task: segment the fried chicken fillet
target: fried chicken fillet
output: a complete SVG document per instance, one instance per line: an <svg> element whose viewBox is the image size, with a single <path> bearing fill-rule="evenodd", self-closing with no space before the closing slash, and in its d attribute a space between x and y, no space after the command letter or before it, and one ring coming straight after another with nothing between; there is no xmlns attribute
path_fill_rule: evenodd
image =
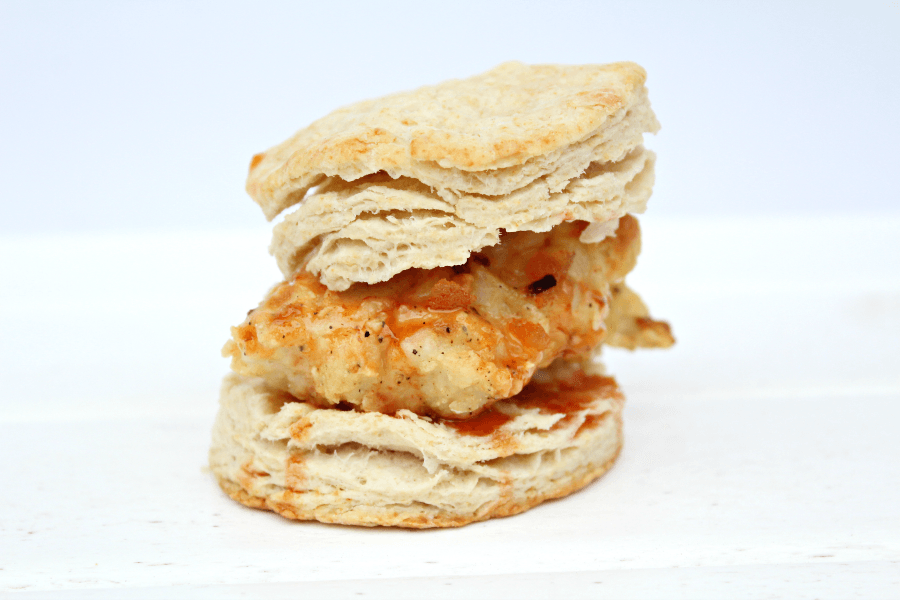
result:
<svg viewBox="0 0 900 600"><path fill-rule="evenodd" d="M641 245L637 220L628 215L620 219L616 233L598 243L586 244L577 239L588 223L568 221L545 233L519 232L504 234L498 244L471 255L464 265L426 270L410 269L380 284L356 283L346 291L330 291L305 271L274 287L242 325L232 328L232 338L223 349L223 355L232 357L232 369L243 375L263 377L270 386L322 407L335 406L390 414L402 409L443 418L469 418L497 401L517 395L539 369L548 367L554 360L585 361L609 334L622 345L667 346L673 342L666 323L650 320L642 303L622 282L633 267ZM612 313L617 322L605 322ZM619 297L627 301L617 307Z"/></svg>

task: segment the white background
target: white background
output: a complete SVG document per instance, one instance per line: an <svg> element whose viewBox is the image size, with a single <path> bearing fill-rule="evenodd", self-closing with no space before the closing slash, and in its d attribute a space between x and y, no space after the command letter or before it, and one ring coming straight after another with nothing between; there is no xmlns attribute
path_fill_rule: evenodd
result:
<svg viewBox="0 0 900 600"><path fill-rule="evenodd" d="M242 192L249 158L341 104L479 72L505 61L583 63L634 60L647 68L651 99L664 129L648 143L660 153L653 215L733 215L900 210L895 177L900 131L900 9L897 0L871 2L324 2L5 2L0 5L0 176L4 181L0 233L218 228L262 224L260 213Z"/></svg>
<svg viewBox="0 0 900 600"><path fill-rule="evenodd" d="M149 597L344 597L361 591L376 597L570 597L797 598L900 598L900 196L897 191L900 89L900 2L864 3L667 3L621 2L394 3L8 2L0 4L0 467L0 592L92 598ZM651 99L664 129L647 143L658 152L657 185L642 225L645 242L640 264L629 281L673 328L679 343L668 352L608 353L607 361L627 395L625 450L612 472L582 492L508 519L434 532L375 531L287 522L275 515L242 508L222 495L203 466L221 378L228 366L218 352L229 330L280 276L266 250L270 227L242 189L249 158L337 106L377 95L478 72L508 60L573 63L633 60L647 68Z"/></svg>

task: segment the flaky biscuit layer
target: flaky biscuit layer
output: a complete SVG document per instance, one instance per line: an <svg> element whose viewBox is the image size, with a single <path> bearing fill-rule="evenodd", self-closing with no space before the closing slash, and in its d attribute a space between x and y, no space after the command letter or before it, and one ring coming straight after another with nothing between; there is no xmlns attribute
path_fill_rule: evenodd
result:
<svg viewBox="0 0 900 600"><path fill-rule="evenodd" d="M393 178L410 177L432 187L476 194L505 195L553 172L567 173L561 180L571 179L593 161L616 161L640 143L641 133L659 128L646 97L645 72L639 65L627 62L604 65L527 65L511 62L477 76L361 102L339 109L311 124L280 145L254 157L246 188L270 220L286 208L301 201L309 190L330 176L352 181L383 170Z"/></svg>
<svg viewBox="0 0 900 600"><path fill-rule="evenodd" d="M270 509L289 518L365 526L384 525L418 528L458 526L494 517L515 514L546 500L569 494L605 473L622 447L621 412L624 400L612 379L575 373L567 383L552 379L533 384L518 400L505 401L473 420L461 422L434 420L404 410L392 415L316 408L270 388L261 380L231 374L223 384L220 409L213 433L210 466L221 487L236 500L253 507Z"/></svg>
<svg viewBox="0 0 900 600"><path fill-rule="evenodd" d="M556 192L542 179L510 194L497 197L436 191L413 179L392 179L384 174L369 176L352 184L331 179L275 227L270 251L287 277L303 268L314 275L331 290L345 290L355 282L378 283L411 268L427 269L463 264L471 253L499 242L501 232L528 231L545 232L565 221L580 220L595 224L582 233L581 242L596 242L615 229L615 220L627 213L642 213L652 192L655 155L640 146L616 163L595 163Z"/></svg>

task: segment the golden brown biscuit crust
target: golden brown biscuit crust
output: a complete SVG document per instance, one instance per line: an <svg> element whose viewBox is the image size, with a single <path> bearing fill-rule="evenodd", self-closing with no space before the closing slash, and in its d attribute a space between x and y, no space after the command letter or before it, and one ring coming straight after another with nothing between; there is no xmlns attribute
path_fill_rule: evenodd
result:
<svg viewBox="0 0 900 600"><path fill-rule="evenodd" d="M391 509L375 512L357 509L347 509L324 505L311 510L299 508L289 500L277 501L264 497L251 495L240 486L226 479L217 479L220 487L229 497L251 508L270 510L290 519L304 521L317 521L325 523L373 527L386 526L416 529L460 527L472 523L519 514L547 501L568 496L580 490L609 471L618 458L621 451L621 444L610 459L599 465L587 464L571 474L554 489L519 500L509 498L499 501L478 514L466 515L456 515L449 513L439 513L428 516L408 510Z"/></svg>
<svg viewBox="0 0 900 600"><path fill-rule="evenodd" d="M643 91L645 71L631 62L580 66L532 65L510 62L477 76L361 102L339 109L305 128L285 142L253 158L246 189L270 219L289 206L300 201L309 189L334 175L348 182L382 170L394 177L409 176L431 185L435 178L423 175L423 171L488 171L523 165L529 160L555 152L590 136L607 125L610 118L621 118ZM472 190L455 184L447 187L479 193L491 193L476 184ZM652 114L646 130L656 130Z"/></svg>
<svg viewBox="0 0 900 600"><path fill-rule="evenodd" d="M316 408L268 388L261 380L231 375L225 381L210 454L210 467L221 488L234 499L251 507L268 509L293 519L367 526L384 525L416 528L449 527L519 513L544 501L574 492L609 470L622 445L622 396L612 379L565 366L545 372L518 398L505 402L467 422L427 419L406 411L395 416Z"/></svg>

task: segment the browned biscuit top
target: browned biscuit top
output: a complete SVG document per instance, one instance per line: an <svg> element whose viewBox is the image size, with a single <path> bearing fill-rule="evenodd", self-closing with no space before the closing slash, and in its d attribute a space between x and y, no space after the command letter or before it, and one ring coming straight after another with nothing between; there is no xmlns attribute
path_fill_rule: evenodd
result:
<svg viewBox="0 0 900 600"><path fill-rule="evenodd" d="M536 157L552 153L592 135L605 126L610 118L640 100L646 73L638 64L626 62L598 65L526 65L511 61L472 78L450 81L355 104L337 110L301 130L285 142L253 157L246 189L269 218L302 199L307 190L333 175L349 181L384 170L393 177L410 176L432 184L431 170L487 171L519 166Z"/></svg>

